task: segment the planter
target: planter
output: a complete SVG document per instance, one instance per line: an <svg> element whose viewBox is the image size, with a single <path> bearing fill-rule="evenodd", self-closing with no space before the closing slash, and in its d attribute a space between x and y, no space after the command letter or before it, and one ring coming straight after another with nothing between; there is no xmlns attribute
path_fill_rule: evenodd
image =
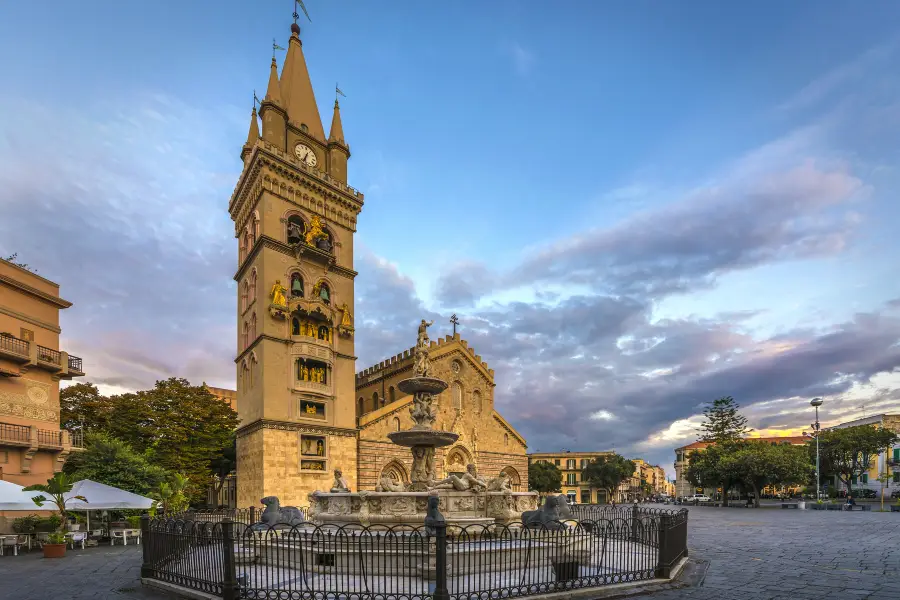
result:
<svg viewBox="0 0 900 600"><path fill-rule="evenodd" d="M66 553L66 544L56 544L44 543L42 547L44 558L63 558Z"/></svg>
<svg viewBox="0 0 900 600"><path fill-rule="evenodd" d="M900 505L891 505L890 508L890 512L900 512Z"/></svg>
<svg viewBox="0 0 900 600"><path fill-rule="evenodd" d="M557 581L565 581L579 578L579 562L572 560L574 561L567 561L561 562L553 561L552 564Z"/></svg>

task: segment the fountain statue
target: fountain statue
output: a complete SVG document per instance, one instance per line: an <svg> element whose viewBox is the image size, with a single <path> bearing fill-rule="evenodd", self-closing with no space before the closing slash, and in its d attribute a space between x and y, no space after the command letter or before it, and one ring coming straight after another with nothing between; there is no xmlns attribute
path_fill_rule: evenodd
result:
<svg viewBox="0 0 900 600"><path fill-rule="evenodd" d="M433 324L423 319L420 323L414 353L414 376L398 383L399 390L413 396L409 412L414 424L409 430L390 432L387 437L396 445L410 448L412 459L410 482L407 487L383 474L374 491L351 493L337 472L331 493L315 492L309 495L310 513L314 521L321 524L379 524L422 526L429 506L439 506L449 527L458 528L473 524L484 525L520 523L522 511L537 509L537 492L513 492L506 472L488 482L479 476L475 464L469 464L464 475L451 474L440 481L435 474L435 453L437 448L449 446L459 439L458 433L433 429L438 410L437 397L449 387L446 381L432 376L429 357L430 343L426 329Z"/></svg>

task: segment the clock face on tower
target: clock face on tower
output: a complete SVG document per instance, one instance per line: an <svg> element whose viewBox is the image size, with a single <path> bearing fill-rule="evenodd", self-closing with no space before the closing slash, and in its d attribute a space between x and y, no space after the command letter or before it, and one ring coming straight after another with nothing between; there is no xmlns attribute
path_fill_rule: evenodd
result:
<svg viewBox="0 0 900 600"><path fill-rule="evenodd" d="M299 159L309 166L314 167L317 163L317 159L312 149L302 143L296 145L294 151L298 159Z"/></svg>

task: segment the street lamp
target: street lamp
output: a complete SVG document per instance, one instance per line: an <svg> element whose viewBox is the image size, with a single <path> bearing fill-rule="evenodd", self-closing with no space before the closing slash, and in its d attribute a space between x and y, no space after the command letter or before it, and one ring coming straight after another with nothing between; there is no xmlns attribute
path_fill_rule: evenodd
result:
<svg viewBox="0 0 900 600"><path fill-rule="evenodd" d="M820 426L818 414L818 407L823 404L823 399L820 397L816 397L809 402L815 409L815 422L812 426L815 432L816 446L816 500L820 500L820 469L819 446L819 434Z"/></svg>

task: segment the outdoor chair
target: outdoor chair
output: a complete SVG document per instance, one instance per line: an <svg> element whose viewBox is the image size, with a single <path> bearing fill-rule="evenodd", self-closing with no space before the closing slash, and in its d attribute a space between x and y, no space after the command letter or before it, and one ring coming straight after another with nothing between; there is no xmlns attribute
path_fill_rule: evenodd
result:
<svg viewBox="0 0 900 600"><path fill-rule="evenodd" d="M88 537L88 532L83 532L78 531L74 532L70 532L67 536L67 541L73 550L76 544L80 544L81 548L84 549L85 547L85 543Z"/></svg>
<svg viewBox="0 0 900 600"><path fill-rule="evenodd" d="M122 540L123 545L127 545L127 541L129 537L137 540L137 543L141 543L141 534L140 530L132 529L119 529L110 531L110 545L115 545L116 540Z"/></svg>
<svg viewBox="0 0 900 600"><path fill-rule="evenodd" d="M18 555L18 547L26 545L26 541L22 540L20 535L5 535L0 537L0 556L4 556L7 548L12 548L14 557Z"/></svg>

